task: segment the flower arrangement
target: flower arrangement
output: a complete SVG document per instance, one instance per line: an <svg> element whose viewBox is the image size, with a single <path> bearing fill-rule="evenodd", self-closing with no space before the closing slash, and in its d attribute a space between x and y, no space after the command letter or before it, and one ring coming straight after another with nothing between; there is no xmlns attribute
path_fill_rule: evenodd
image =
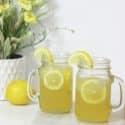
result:
<svg viewBox="0 0 125 125"><path fill-rule="evenodd" d="M42 12L42 14L39 10L43 7L45 7L47 0L18 0L16 4L13 1L9 0L0 0L0 59L6 59L10 58L21 50L27 47L35 45L39 43L45 39L46 37L46 33L44 30L41 35L42 37L39 41L31 40L30 42L27 40L25 39L32 37L33 35L34 34L32 29L30 28L34 25L38 25L36 24L40 23L40 17L46 14L46 12Z"/></svg>

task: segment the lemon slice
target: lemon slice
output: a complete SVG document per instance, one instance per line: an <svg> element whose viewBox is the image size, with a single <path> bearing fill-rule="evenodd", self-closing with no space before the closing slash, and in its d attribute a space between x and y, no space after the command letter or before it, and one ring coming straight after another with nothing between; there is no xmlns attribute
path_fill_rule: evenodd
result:
<svg viewBox="0 0 125 125"><path fill-rule="evenodd" d="M71 55L69 58L69 63L73 64L77 64L79 66L84 66L82 67L86 66L90 68L93 68L93 60L89 53L88 53L84 51L77 51L72 54Z"/></svg>
<svg viewBox="0 0 125 125"><path fill-rule="evenodd" d="M61 89L64 83L64 80L63 75L60 71L56 70L51 70L53 71L48 71L44 76L44 84L48 89L53 90L57 90Z"/></svg>
<svg viewBox="0 0 125 125"><path fill-rule="evenodd" d="M105 85L104 80L102 80L98 78L89 78L91 79L86 79L83 84L81 88L81 96L83 100L87 103L92 104L98 104L104 101L106 96L106 89L104 83Z"/></svg>
<svg viewBox="0 0 125 125"><path fill-rule="evenodd" d="M34 54L35 56L36 57L41 60L43 60L49 62L53 62L53 57L51 51L47 48L40 48L36 50Z"/></svg>

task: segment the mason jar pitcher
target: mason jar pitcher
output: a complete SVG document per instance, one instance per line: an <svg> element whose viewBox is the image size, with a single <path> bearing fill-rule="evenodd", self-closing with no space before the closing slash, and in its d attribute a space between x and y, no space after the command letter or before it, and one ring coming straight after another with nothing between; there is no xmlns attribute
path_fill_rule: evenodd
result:
<svg viewBox="0 0 125 125"><path fill-rule="evenodd" d="M95 122L104 122L108 121L111 114L112 108L114 112L114 110L122 106L123 102L123 80L120 78L111 74L110 69L110 60L103 58L95 58L94 61L94 67L93 69L89 69L86 67L83 68L79 68L79 70L77 74L76 80L75 107L75 112L77 119L82 120L80 121ZM111 97L114 95L111 95L112 86L113 84L117 84L119 85L120 93L120 101L118 105L112 105L111 102Z"/></svg>
<svg viewBox="0 0 125 125"><path fill-rule="evenodd" d="M63 113L70 112L72 104L72 68L67 62L68 57L66 56L60 56L56 55L54 61L54 63L43 62L41 66L35 71L31 72L29 76L28 87L28 94L30 98L30 99L34 101L38 95L40 109L45 112L56 113ZM38 71L39 76L40 80L40 84L39 86L40 90L39 94L38 91L35 96L33 96L30 90L30 85L32 81L31 82L34 73L37 72Z"/></svg>

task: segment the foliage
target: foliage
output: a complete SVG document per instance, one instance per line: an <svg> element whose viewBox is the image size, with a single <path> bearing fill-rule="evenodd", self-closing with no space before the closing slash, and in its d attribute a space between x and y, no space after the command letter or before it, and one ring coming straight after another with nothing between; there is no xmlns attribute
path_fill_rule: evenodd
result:
<svg viewBox="0 0 125 125"><path fill-rule="evenodd" d="M35 45L43 41L46 37L46 33L44 30L41 34L42 37L40 41L36 42L35 41L35 40L28 42L27 38L31 38L33 36L33 32L31 28L34 25L36 25L40 23L40 17L46 14L46 12L39 13L41 12L39 10L46 5L47 1L48 0L18 0L16 6L15 3L13 1L9 0L0 0L0 59L5 59L9 58L13 55L20 51L20 50L25 48L31 46Z"/></svg>

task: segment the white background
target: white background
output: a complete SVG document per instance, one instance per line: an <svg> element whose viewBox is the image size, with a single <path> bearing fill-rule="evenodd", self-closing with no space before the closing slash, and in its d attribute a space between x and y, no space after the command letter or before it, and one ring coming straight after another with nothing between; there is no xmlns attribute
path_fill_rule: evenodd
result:
<svg viewBox="0 0 125 125"><path fill-rule="evenodd" d="M45 42L48 42L50 46L49 46L53 51L58 53L67 52L72 52L76 50L80 50L82 49L88 51L91 55L96 56L109 58L110 59L112 63L111 64L113 74L120 76L124 81L125 79L125 56L124 58L125 48L124 44L125 40L125 0L50 0L49 3L48 7L50 11L49 12L48 16L43 20L42 21L44 25L48 28L50 32ZM113 94L112 98L115 102L113 103L118 104L119 98L119 91L118 86L115 86L115 89L113 89ZM72 29L76 32L72 34L72 33L66 30L59 30L57 31L53 30L57 27L62 28ZM34 59L32 59L31 63L28 62L28 72L32 70L33 69ZM39 26L37 32L41 30ZM29 63L31 66L30 68Z"/></svg>
<svg viewBox="0 0 125 125"><path fill-rule="evenodd" d="M53 14L47 21L50 27L63 27L70 28L75 30L75 34L72 34L67 31L65 31L65 38L63 41L61 38L57 40L52 39L51 37L51 41L52 45L55 41L58 42L58 49L60 49L61 51L62 44L65 49L65 50L70 51L81 49L85 50L89 52L93 55L96 56L100 56L107 57L111 59L112 63L113 72L118 75L125 79L125 48L125 44L124 46L125 40L125 0L54 0L50 1L50 6L51 6L50 10Z"/></svg>

